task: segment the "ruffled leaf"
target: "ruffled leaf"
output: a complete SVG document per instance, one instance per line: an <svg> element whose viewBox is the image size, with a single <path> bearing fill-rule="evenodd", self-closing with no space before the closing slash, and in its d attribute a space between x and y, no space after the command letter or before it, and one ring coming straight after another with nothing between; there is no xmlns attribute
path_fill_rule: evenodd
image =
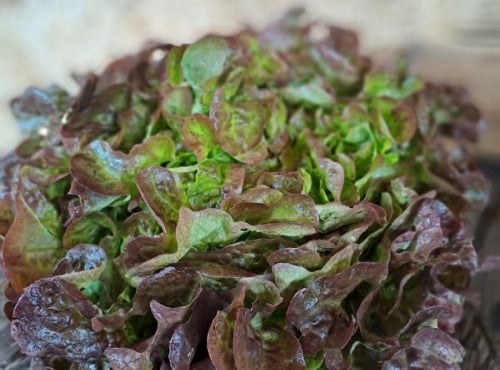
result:
<svg viewBox="0 0 500 370"><path fill-rule="evenodd" d="M62 280L55 278L39 280L27 288L19 299L13 312L12 333L21 347L23 352L31 356L43 356L61 357L71 361L89 361L101 358L103 349L97 335L91 328L90 319L98 314L98 309L94 306L72 285Z"/></svg>

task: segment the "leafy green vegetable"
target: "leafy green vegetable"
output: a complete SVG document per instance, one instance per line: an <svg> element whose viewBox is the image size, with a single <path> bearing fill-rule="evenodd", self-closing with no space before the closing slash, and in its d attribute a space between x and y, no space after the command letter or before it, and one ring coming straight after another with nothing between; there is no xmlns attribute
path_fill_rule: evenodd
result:
<svg viewBox="0 0 500 370"><path fill-rule="evenodd" d="M89 302L85 298L75 286L57 278L46 278L37 281L25 290L14 310L12 328L12 334L28 355L41 355L60 356L69 360L81 362L96 360L102 356L102 348L97 334L92 330L90 320L97 314L98 309Z"/></svg>
<svg viewBox="0 0 500 370"><path fill-rule="evenodd" d="M181 66L184 77L194 90L198 90L202 88L205 82L211 78L220 76L224 70L226 63L231 51L226 41L221 38L211 37L207 37L187 47L182 57Z"/></svg>
<svg viewBox="0 0 500 370"><path fill-rule="evenodd" d="M61 242L58 234L54 235L47 226L42 223L42 218L45 212L53 206L48 201L42 198L39 200L42 202L39 209L34 209L29 206L23 194L19 192L16 197L15 209L16 211L15 217L7 233L3 242L3 260L5 261L4 272L9 282L16 291L20 293L23 288L43 277L48 275L63 253Z"/></svg>
<svg viewBox="0 0 500 370"><path fill-rule="evenodd" d="M75 369L286 369L295 370L334 369L457 368L465 352L452 335L460 316L469 278L477 269L477 258L467 230L467 219L486 204L487 185L474 163L467 143L476 141L480 116L462 89L424 82L401 68L377 72L359 51L355 33L332 26L322 40L315 39L309 26L301 26L297 12L292 14L261 32L246 31L230 37L206 37L190 45L176 46L157 44L113 63L100 75L89 74L79 94L73 97L59 88L29 89L11 105L28 137L6 161L0 191L0 227L8 313L14 337L23 352L58 370Z"/></svg>

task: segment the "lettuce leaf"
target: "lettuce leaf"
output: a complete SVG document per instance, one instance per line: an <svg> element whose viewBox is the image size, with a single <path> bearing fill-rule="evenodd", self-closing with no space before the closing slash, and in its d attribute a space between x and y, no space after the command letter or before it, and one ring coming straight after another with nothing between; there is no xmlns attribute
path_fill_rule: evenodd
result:
<svg viewBox="0 0 500 370"><path fill-rule="evenodd" d="M479 270L470 232L470 220L488 202L488 187L471 154L471 144L477 140L480 114L463 89L422 81L399 63L395 69L372 67L369 59L360 53L356 33L336 27L326 27L324 37L317 37L316 25L303 25L296 11L262 31L247 30L229 37L208 36L188 45L151 44L138 53L113 62L100 74L82 76L80 92L74 97L57 87L28 89L12 102L13 111L27 137L14 153L0 162L0 240L7 302L4 309L11 322L12 334L22 352L55 369L225 369L333 369L458 368L465 352L454 338L468 292L469 278Z"/></svg>

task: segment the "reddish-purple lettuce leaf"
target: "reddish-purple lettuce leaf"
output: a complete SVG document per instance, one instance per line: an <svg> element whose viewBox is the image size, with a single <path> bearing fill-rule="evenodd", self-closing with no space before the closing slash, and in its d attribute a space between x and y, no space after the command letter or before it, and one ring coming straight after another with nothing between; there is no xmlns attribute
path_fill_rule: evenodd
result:
<svg viewBox="0 0 500 370"><path fill-rule="evenodd" d="M170 364L173 369L184 370L189 370L200 345L204 343L211 323L218 311L224 309L226 305L227 298L223 295L211 289L202 289L196 298L191 308L192 312L188 320L184 323L179 325L173 333L169 343L169 357Z"/></svg>
<svg viewBox="0 0 500 370"><path fill-rule="evenodd" d="M72 285L58 278L48 278L39 280L27 288L19 299L13 312L12 333L21 347L22 351L30 356L53 357L60 357L72 361L83 362L100 359L102 355L102 344L96 333L91 328L90 320L98 314L98 309L93 305Z"/></svg>
<svg viewBox="0 0 500 370"><path fill-rule="evenodd" d="M204 262L214 263L222 271L232 267L246 270L250 272L263 273L269 265L266 259L271 253L289 245L294 245L284 240L276 239L256 239L230 244L220 249L204 252L192 252L186 255L182 261L189 266L197 266L199 269L199 263Z"/></svg>
<svg viewBox="0 0 500 370"><path fill-rule="evenodd" d="M165 225L171 222L176 222L178 218L178 210L181 204L180 198L176 184L175 179L170 171L162 167L148 167L136 175L136 183L142 198L165 231Z"/></svg>
<svg viewBox="0 0 500 370"><path fill-rule="evenodd" d="M149 354L145 353L140 353L128 348L107 348L104 353L110 365L112 370L148 370L152 369L152 365L149 358Z"/></svg>
<svg viewBox="0 0 500 370"><path fill-rule="evenodd" d="M299 341L295 336L292 331L286 329L281 326L267 324L264 319L258 316L259 314L254 315L250 309L244 308L240 308L237 312L233 331L233 346L236 369L249 370L255 369L257 365L260 369L270 369L278 365L280 369L289 370L301 370L305 369L305 362Z"/></svg>
<svg viewBox="0 0 500 370"><path fill-rule="evenodd" d="M200 287L200 277L195 271L184 269L176 269L172 267L167 267L159 272L149 276L142 281L137 288L133 301L132 309L135 314L146 314L149 310L150 301L154 300L164 305L173 307L185 305L190 301Z"/></svg>
<svg viewBox="0 0 500 370"><path fill-rule="evenodd" d="M217 369L222 370L234 370L236 365L235 364L233 346L233 332L234 324L238 310L244 305L245 293L245 287L241 287L234 295L234 299L225 310L220 310L215 316L211 323L207 336L207 349L211 360Z"/></svg>
<svg viewBox="0 0 500 370"><path fill-rule="evenodd" d="M362 282L369 282L376 286L387 276L387 267L382 264L367 262L361 262L337 274L316 279L309 288L300 289L292 299L289 305L286 316L287 324L297 328L301 333L300 339L305 354L314 356L318 351L333 347L342 348L347 344L356 330L355 324L350 316L343 308L343 300Z"/></svg>
<svg viewBox="0 0 500 370"><path fill-rule="evenodd" d="M161 164L173 160L175 155L175 145L168 135L157 135L150 138L143 143L137 144L132 148L129 154L117 151L113 151L108 143L104 141L92 141L84 151L73 156L71 160L71 174L80 184L94 192L104 195L126 195L133 191L134 185L134 175L144 168Z"/></svg>
<svg viewBox="0 0 500 370"><path fill-rule="evenodd" d="M53 234L42 222L39 216L43 217L43 213L35 213L37 210L30 207L20 191L16 197L16 214L12 225L7 233L3 242L3 252L4 272L7 279L17 292L21 293L22 289L39 279L48 276L55 265L63 253L60 240L58 236Z"/></svg>
<svg viewBox="0 0 500 370"><path fill-rule="evenodd" d="M90 283L99 279L106 266L107 259L105 251L101 248L95 245L87 244L80 244L68 251L65 257L60 260L54 269L52 274L57 276L62 279L69 282L77 287L81 289Z"/></svg>
<svg viewBox="0 0 500 370"><path fill-rule="evenodd" d="M170 340L174 332L179 325L186 321L186 319L196 298L196 297L188 304L183 306L171 307L166 306L154 300L150 304L151 312L157 322L157 329L151 341L151 352L157 351L161 352L168 348ZM202 290L200 290L198 294L200 294Z"/></svg>
<svg viewBox="0 0 500 370"><path fill-rule="evenodd" d="M170 229L168 232L157 235L149 236L139 236L131 240L125 247L125 251L122 257L122 262L127 269L126 276L130 278L145 276L163 268L170 264L177 262L188 250L182 251L177 249L173 233Z"/></svg>
<svg viewBox="0 0 500 370"><path fill-rule="evenodd" d="M411 342L408 346L393 354L391 358L382 364L382 370L415 368L420 369L435 369L439 370L452 369L460 370L460 363L465 355L464 350L460 343L441 330L427 327L420 330L411 338Z"/></svg>
<svg viewBox="0 0 500 370"><path fill-rule="evenodd" d="M104 195L96 193L85 187L74 180L73 180L67 195L73 195L78 197L70 200L68 207L70 218L67 222L70 222L77 218L89 213L102 211L105 208L120 200L124 196L110 195Z"/></svg>
<svg viewBox="0 0 500 370"><path fill-rule="evenodd" d="M318 250L320 246L313 242L309 242L300 246L293 246L289 248L281 248L270 254L267 258L267 260L270 265L274 265L278 263L286 263L298 265L308 269L314 269L319 268L323 265L326 258L320 254Z"/></svg>

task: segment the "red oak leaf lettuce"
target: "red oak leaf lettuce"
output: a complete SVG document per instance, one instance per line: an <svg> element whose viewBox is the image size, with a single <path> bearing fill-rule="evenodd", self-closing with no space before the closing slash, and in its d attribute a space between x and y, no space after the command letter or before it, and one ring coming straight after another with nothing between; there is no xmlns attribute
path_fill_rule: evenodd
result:
<svg viewBox="0 0 500 370"><path fill-rule="evenodd" d="M54 369L176 370L193 369L305 369L458 369L465 351L455 338L471 276L477 271L477 259L470 235L470 220L488 200L487 186L471 155L470 146L477 138L480 115L463 89L423 82L400 65L396 69L372 67L369 59L361 54L355 32L328 26L319 38L316 25L302 25L297 11L260 32L246 30L229 37L209 36L189 45L151 44L138 53L113 62L102 73L79 76L80 92L74 97L57 87L31 88L11 103L26 137L14 153L1 161L0 216L2 267L7 282L5 310L21 352Z"/></svg>

